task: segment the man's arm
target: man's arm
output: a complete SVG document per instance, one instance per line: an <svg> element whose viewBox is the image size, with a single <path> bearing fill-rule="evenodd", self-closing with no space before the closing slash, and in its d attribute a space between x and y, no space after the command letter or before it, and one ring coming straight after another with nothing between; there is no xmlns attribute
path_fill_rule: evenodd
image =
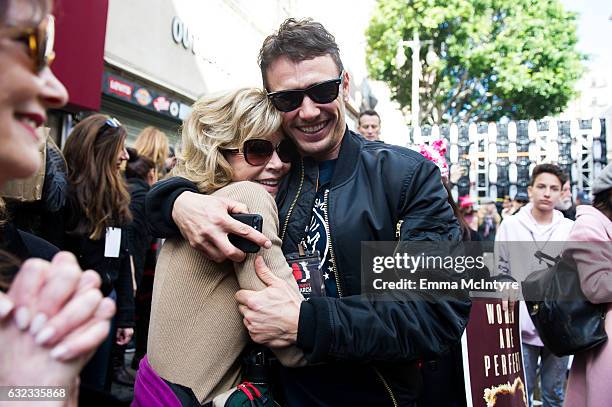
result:
<svg viewBox="0 0 612 407"><path fill-rule="evenodd" d="M244 260L245 254L229 242L227 235L232 233L246 238L265 248L271 247L271 242L263 234L231 217L229 213L244 213L248 211L246 205L227 198L217 197L198 193L197 187L189 180L179 177L173 177L157 183L147 195L146 204L146 210L153 235L159 237L171 237L180 234L189 241L191 246L203 252L206 257L216 262L221 262L228 259L239 262Z"/></svg>
<svg viewBox="0 0 612 407"><path fill-rule="evenodd" d="M410 291L377 296L357 295L340 298L321 297L295 304L288 296L282 301L282 285L276 280L266 289L252 296L244 292L238 292L237 298L253 341L271 346L287 346L294 342L303 350L308 361L314 363L338 359L360 361L399 361L433 357L444 352L459 341L469 315L470 303L465 292L454 296L436 297L428 292ZM460 239L459 226L447 201L447 194L443 187L435 165L424 163L410 176L403 195L401 239L405 241L415 240L447 242ZM298 304L297 321L292 317ZM297 326L297 336L291 334Z"/></svg>
<svg viewBox="0 0 612 407"><path fill-rule="evenodd" d="M145 203L147 218L152 233L155 237L164 238L169 238L181 235L179 228L175 223L172 217L172 212L175 201L179 195L187 191L197 193L198 191L196 185L187 179L180 177L172 177L160 181L155 184L147 194Z"/></svg>

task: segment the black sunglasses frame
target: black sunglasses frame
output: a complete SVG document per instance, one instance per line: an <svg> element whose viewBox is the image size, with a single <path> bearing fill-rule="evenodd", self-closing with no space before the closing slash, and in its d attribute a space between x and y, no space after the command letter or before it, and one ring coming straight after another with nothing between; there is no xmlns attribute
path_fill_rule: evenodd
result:
<svg viewBox="0 0 612 407"><path fill-rule="evenodd" d="M314 84L304 89L298 89L284 90L268 93L267 95L274 107L278 110L286 113L295 110L302 105L304 96L308 95L314 102L323 104L330 103L336 99L340 92L340 87L343 81L344 72L343 70L338 78L321 82ZM331 84L336 84L335 92L329 95L329 97L319 96L316 92ZM279 105L279 101L283 101L287 103L287 106Z"/></svg>
<svg viewBox="0 0 612 407"><path fill-rule="evenodd" d="M252 166L261 166L267 164L272 157L275 150L281 162L290 163L297 157L297 150L294 143L290 139L285 139L276 146L275 147L271 141L263 139L251 139L246 141L240 149L224 149L224 151L230 154L243 154L246 162ZM252 153L252 154L264 157L259 161L254 160L250 153L251 145L260 142L264 142L269 144L270 148L269 153L267 150L265 155ZM288 150L284 151L285 146L288 146ZM284 155L286 151L288 155Z"/></svg>

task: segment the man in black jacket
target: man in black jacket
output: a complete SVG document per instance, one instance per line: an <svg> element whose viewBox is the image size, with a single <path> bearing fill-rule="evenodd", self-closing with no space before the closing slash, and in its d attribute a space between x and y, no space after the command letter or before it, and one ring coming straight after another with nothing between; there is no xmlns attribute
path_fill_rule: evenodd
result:
<svg viewBox="0 0 612 407"><path fill-rule="evenodd" d="M279 31L264 41L259 58L264 85L273 104L283 114L283 130L296 144L302 156L283 182L276 197L284 254L299 252L299 246L319 251L326 296L312 297L307 301L298 301L282 282L267 273L265 264L257 264L258 273L269 287L259 292L239 291L236 296L253 341L271 347L299 346L312 366L282 370L281 378L287 404L291 406L415 406L420 387L419 359L429 358L446 351L459 340L469 314L469 302L463 298L456 301L434 301L422 292L410 298L375 297L362 294L360 255L361 241L439 241L460 240L459 226L448 203L437 167L419 154L404 148L368 141L348 130L345 121L345 104L348 100L350 77L343 67L335 40L319 23L289 19L282 24ZM266 247L268 239L228 217L227 212L247 212L247 206L198 194L194 184L184 179L172 178L156 185L147 198L147 211L155 233L165 236L177 235L180 231L190 242L214 260L244 260L244 254L228 243L227 233L239 233Z"/></svg>

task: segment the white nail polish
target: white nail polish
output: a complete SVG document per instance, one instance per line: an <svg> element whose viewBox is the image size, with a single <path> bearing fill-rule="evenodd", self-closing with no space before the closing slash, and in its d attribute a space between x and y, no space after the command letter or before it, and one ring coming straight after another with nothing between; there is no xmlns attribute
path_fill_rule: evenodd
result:
<svg viewBox="0 0 612 407"><path fill-rule="evenodd" d="M42 313L38 313L33 319L30 325L30 331L29 329L30 334L35 335L37 334L47 321L47 317L46 315Z"/></svg>
<svg viewBox="0 0 612 407"><path fill-rule="evenodd" d="M4 318L10 313L13 308L14 304L9 300L5 298L0 298L0 318Z"/></svg>
<svg viewBox="0 0 612 407"><path fill-rule="evenodd" d="M20 330L24 330L28 327L30 320L30 314L29 310L25 307L22 306L17 309L15 313L15 321L17 326Z"/></svg>
<svg viewBox="0 0 612 407"><path fill-rule="evenodd" d="M56 331L53 327L46 327L39 332L35 339L35 343L39 345L43 345L45 343L54 335Z"/></svg>
<svg viewBox="0 0 612 407"><path fill-rule="evenodd" d="M65 346L60 344L55 347L51 350L50 355L53 359L59 360L63 358L66 354L68 352L68 348Z"/></svg>

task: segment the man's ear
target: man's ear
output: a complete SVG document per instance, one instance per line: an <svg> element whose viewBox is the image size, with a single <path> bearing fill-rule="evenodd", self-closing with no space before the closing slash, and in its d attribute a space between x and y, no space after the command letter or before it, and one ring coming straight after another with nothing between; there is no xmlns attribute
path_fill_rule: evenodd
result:
<svg viewBox="0 0 612 407"><path fill-rule="evenodd" d="M349 73L345 70L344 72L343 70L343 77L342 88L343 98L346 104L349 102L349 98L350 92L349 94L350 86L350 77Z"/></svg>

